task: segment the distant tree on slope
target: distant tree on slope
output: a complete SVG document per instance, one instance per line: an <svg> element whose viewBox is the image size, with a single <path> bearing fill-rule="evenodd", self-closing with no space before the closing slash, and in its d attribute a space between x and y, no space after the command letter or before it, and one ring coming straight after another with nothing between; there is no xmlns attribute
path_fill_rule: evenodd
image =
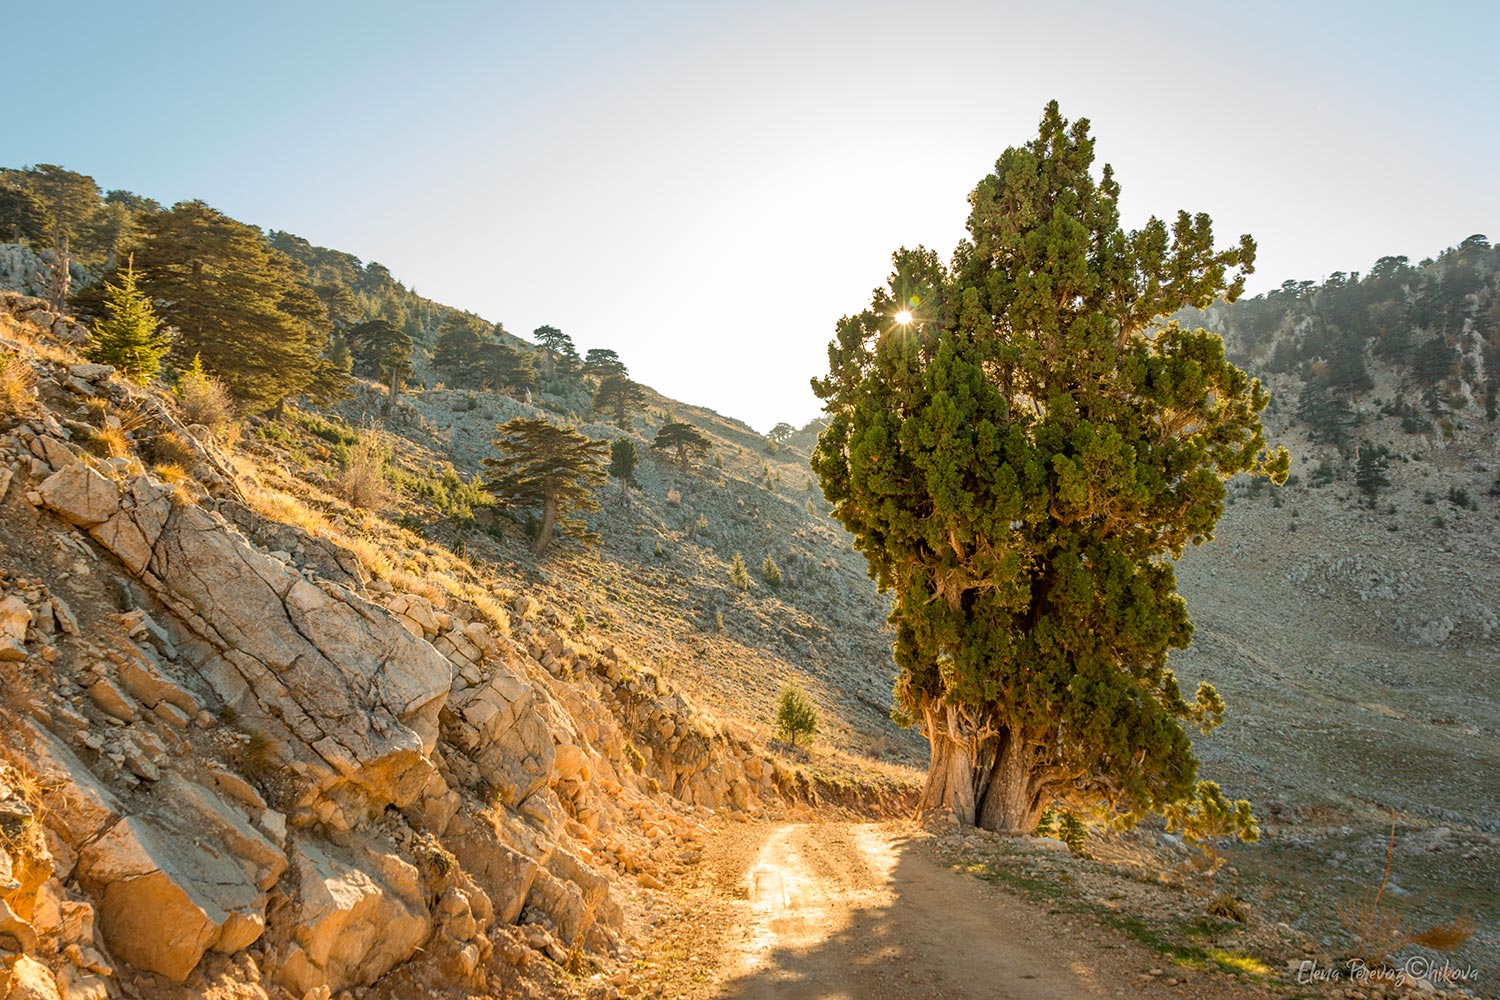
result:
<svg viewBox="0 0 1500 1000"><path fill-rule="evenodd" d="M541 511L541 520L532 551L539 557L548 549L556 530L583 540L597 540L583 521L571 515L600 509L593 491L607 479L602 463L609 445L541 419L519 417L497 427L500 435L493 443L502 455L482 460L491 471L485 483L501 507Z"/></svg>
<svg viewBox="0 0 1500 1000"><path fill-rule="evenodd" d="M672 453L677 464L686 468L691 455L705 455L711 446L710 440L694 426L686 422L675 421L664 424L659 428L651 446L653 450Z"/></svg>
<svg viewBox="0 0 1500 1000"><path fill-rule="evenodd" d="M594 412L609 414L618 428L628 430L630 412L638 410L645 404L646 396L641 386L623 375L609 374L601 379L593 401Z"/></svg>

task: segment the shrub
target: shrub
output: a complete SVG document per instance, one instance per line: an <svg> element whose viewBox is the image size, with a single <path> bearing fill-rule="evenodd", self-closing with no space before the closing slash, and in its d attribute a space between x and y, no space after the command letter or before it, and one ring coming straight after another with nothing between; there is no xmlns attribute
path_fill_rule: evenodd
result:
<svg viewBox="0 0 1500 1000"><path fill-rule="evenodd" d="M28 415L35 406L34 388L36 381L35 371L30 363L15 353L0 352L0 418L18 418Z"/></svg>
<svg viewBox="0 0 1500 1000"><path fill-rule="evenodd" d="M1058 820L1058 838L1067 844L1072 854L1079 857L1091 857L1086 847L1087 830L1081 819L1075 814L1071 812L1062 812Z"/></svg>
<svg viewBox="0 0 1500 1000"><path fill-rule="evenodd" d="M378 510L388 505L394 496L386 471L386 451L378 431L365 431L356 444L347 449L348 458L340 481L341 493L348 502L363 509Z"/></svg>
<svg viewBox="0 0 1500 1000"><path fill-rule="evenodd" d="M773 589L779 590L783 582L783 577L779 566L769 554L764 559L760 569L761 577L765 583Z"/></svg>
<svg viewBox="0 0 1500 1000"><path fill-rule="evenodd" d="M795 746L803 735L810 740L814 736L818 722L818 713L811 699L796 685L789 682L782 690L778 699L776 720L778 736Z"/></svg>
<svg viewBox="0 0 1500 1000"><path fill-rule="evenodd" d="M737 551L732 557L729 574L731 583L740 590L747 591L752 587L752 581L741 553Z"/></svg>
<svg viewBox="0 0 1500 1000"><path fill-rule="evenodd" d="M1450 504L1462 509L1478 509L1467 490L1459 487L1451 487L1447 493L1447 499Z"/></svg>
<svg viewBox="0 0 1500 1000"><path fill-rule="evenodd" d="M205 425L216 434L224 434L235 421L235 409L232 397L226 385L203 368L200 358L195 355L192 366L182 373L176 388L176 393L185 423Z"/></svg>

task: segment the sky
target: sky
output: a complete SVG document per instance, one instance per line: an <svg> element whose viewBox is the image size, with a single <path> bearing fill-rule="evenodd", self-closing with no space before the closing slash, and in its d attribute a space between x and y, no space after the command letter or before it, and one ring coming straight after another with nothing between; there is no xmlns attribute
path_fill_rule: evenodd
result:
<svg viewBox="0 0 1500 1000"><path fill-rule="evenodd" d="M488 3L429 2L74 3L64 24L46 4L15 5L0 17L11 37L61 38L66 52L8 80L10 121L0 137L0 166L56 163L166 203L198 197L237 218L380 262L421 294L477 313L524 337L543 323L564 329L581 348L613 347L641 383L767 429L779 420L801 425L821 411L807 381L822 372L837 318L862 310L898 247L925 244L946 256L963 235L968 193L1006 147L1029 140L1047 100L1093 122L1099 158L1115 165L1127 227L1183 209L1210 213L1222 246L1249 231L1261 248L1250 291L1361 269L1389 253L1424 259L1478 231L1500 239L1500 90L1490 45L1500 32L1500 4L948 2Z"/></svg>

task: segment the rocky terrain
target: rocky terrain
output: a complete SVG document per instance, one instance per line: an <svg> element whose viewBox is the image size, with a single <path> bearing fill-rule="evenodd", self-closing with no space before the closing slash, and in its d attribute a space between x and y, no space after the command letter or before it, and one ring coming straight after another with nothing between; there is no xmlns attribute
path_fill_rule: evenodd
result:
<svg viewBox="0 0 1500 1000"><path fill-rule="evenodd" d="M386 423L382 387L358 382L353 400L224 428L188 425L165 387L140 389L76 355L86 329L25 295L0 299L0 358L21 402L0 424L0 997L370 997L697 993L693 936L705 853L737 823L817 806L898 815L926 762L924 741L891 723L888 606L826 508L805 463L815 424L777 448L740 422L654 394L625 429L594 421L585 394L513 397L446 388L419 346L411 388ZM1500 970L1497 649L1500 644L1500 448L1477 382L1448 385L1442 418L1415 434L1399 399L1404 373L1369 356L1370 387L1352 398L1358 437L1391 452L1374 504L1357 486L1357 454L1331 443L1297 413L1308 371L1269 372L1271 438L1294 452L1294 480L1281 490L1236 483L1215 543L1188 553L1178 571L1196 626L1193 648L1172 657L1183 680L1210 679L1231 705L1225 726L1197 742L1203 775L1254 801L1263 839L1225 851L1231 866L1206 884L1184 845L1152 824L1124 837L1093 827L1090 861L939 828L933 847L947 864L1054 907L1075 905L1179 961L1216 898L1238 898L1247 923L1214 923L1214 947L1254 959L1256 983L1303 992L1285 962L1344 958L1358 930L1352 915L1379 885L1394 830L1382 912L1409 931L1471 917L1474 935L1447 959L1492 984ZM642 455L633 488L610 481L590 522L604 541L530 558L524 525L483 504L475 479L499 421L540 414L606 440L630 435ZM823 717L811 752L774 744L775 693L790 679L810 691ZM394 491L360 506L349 501L350 448L374 439ZM712 454L683 468L648 448L656 428L685 419L710 435ZM1252 369L1306 322L1251 345L1219 314ZM1137 989L1196 981L1175 972L1123 971ZM748 589L730 580L736 552L751 571Z"/></svg>
<svg viewBox="0 0 1500 1000"><path fill-rule="evenodd" d="M15 409L0 423L0 759L0 994L9 998L485 996L571 989L562 979L631 956L629 910L697 860L705 821L716 809L754 813L792 803L847 799L874 811L897 808L906 791L893 781L858 794L824 784L716 725L652 666L570 629L556 609L524 587L502 590L457 557L371 518L382 543L318 518L287 492L285 474L177 419L170 398L131 385L71 352L75 326L21 295L0 299L0 340Z"/></svg>

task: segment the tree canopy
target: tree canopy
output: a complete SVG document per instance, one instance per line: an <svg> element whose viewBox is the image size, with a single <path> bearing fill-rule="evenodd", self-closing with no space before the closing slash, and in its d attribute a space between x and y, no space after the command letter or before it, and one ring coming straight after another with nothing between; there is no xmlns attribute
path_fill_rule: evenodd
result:
<svg viewBox="0 0 1500 1000"><path fill-rule="evenodd" d="M630 412L638 410L645 404L646 396L641 386L622 374L610 374L601 378L593 400L594 412L609 414L619 429L628 429Z"/></svg>
<svg viewBox="0 0 1500 1000"><path fill-rule="evenodd" d="M114 366L131 379L141 384L147 383L158 373L171 345L171 337L155 314L151 301L138 287L139 274L129 259L126 268L117 275L118 284L106 282L104 286L105 317L95 322L90 345L86 353L90 360Z"/></svg>
<svg viewBox="0 0 1500 1000"><path fill-rule="evenodd" d="M671 452L678 465L686 467L691 456L706 454L711 446L710 440L692 424L678 421L664 423L659 429L651 445L652 450Z"/></svg>
<svg viewBox="0 0 1500 1000"><path fill-rule="evenodd" d="M259 230L231 218L201 202L193 200L144 218L145 238L135 260L143 274L141 286L154 301L163 321L178 331L173 351L183 363L197 355L250 411L274 408L287 398L331 388L328 384L341 378L323 355L330 329L326 313L298 263L271 247Z"/></svg>
<svg viewBox="0 0 1500 1000"><path fill-rule="evenodd" d="M550 545L556 530L583 540L596 540L584 521L571 515L601 509L593 490L605 482L604 457L609 448L608 442L592 440L573 430L537 418L517 418L498 426L499 436L493 443L502 455L482 460L491 472L485 484L502 508L542 512L533 547L534 554L542 556Z"/></svg>
<svg viewBox="0 0 1500 1000"><path fill-rule="evenodd" d="M1046 108L1035 140L1006 150L970 195L968 233L947 265L925 248L897 251L892 275L863 312L841 319L829 351L830 372L812 383L829 416L812 460L834 515L853 535L880 587L894 592L898 709L925 729L933 752L923 804L949 808L964 822L1014 834L1031 834L1043 809L1053 802L1109 806L1129 815L1179 800L1193 791L1196 765L1183 724L1216 725L1225 706L1207 684L1188 702L1167 665L1168 650L1187 646L1192 631L1169 559L1210 538L1225 502L1223 480L1242 472L1285 478L1287 454L1267 452L1259 417L1270 399L1260 386L1227 360L1219 336L1157 318L1239 294L1255 258L1252 239L1216 251L1209 217L1179 213L1171 226L1153 217L1136 232L1121 229L1111 167L1093 175L1094 147L1087 120L1065 121L1054 102Z"/></svg>

